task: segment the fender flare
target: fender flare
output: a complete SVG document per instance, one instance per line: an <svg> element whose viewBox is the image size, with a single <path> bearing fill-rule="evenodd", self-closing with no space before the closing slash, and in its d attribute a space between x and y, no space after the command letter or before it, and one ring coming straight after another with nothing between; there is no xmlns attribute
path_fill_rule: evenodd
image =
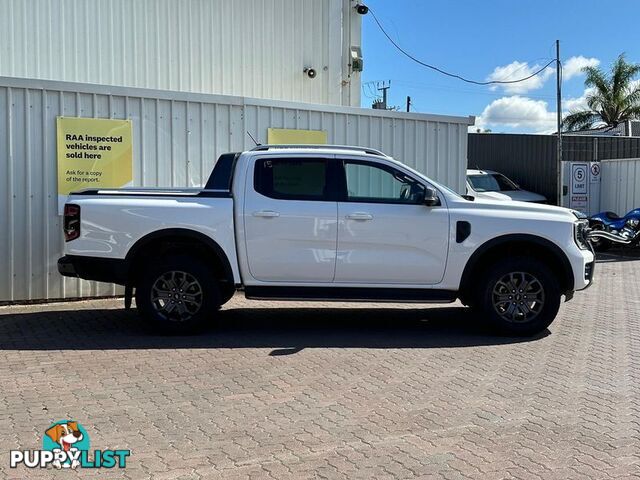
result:
<svg viewBox="0 0 640 480"><path fill-rule="evenodd" d="M212 251L216 256L220 260L225 278L232 286L234 283L233 271L227 255L219 244L210 237L200 232L194 230L182 228L168 228L155 231L144 236L137 240L127 253L125 260L128 269L130 269L139 253L144 250L145 247L154 242L166 238L177 238L186 239L199 242Z"/></svg>
<svg viewBox="0 0 640 480"><path fill-rule="evenodd" d="M471 274L482 258L485 253L494 248L509 243L529 243L541 247L550 252L557 261L566 282L566 292L573 291L575 282L573 269L566 255L560 247L553 242L542 237L530 234L506 234L492 239L479 246L473 253L467 262L463 271L460 284L460 291L464 290L467 284L470 280Z"/></svg>

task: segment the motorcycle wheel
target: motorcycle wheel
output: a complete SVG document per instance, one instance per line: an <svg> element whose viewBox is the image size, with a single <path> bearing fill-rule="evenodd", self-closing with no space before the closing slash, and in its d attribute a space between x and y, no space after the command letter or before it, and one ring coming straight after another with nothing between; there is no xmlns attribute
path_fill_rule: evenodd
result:
<svg viewBox="0 0 640 480"><path fill-rule="evenodd" d="M608 240L601 238L593 238L591 241L592 246L596 252L604 252L608 250L612 247L612 243ZM605 226L601 223L598 222L591 225L591 230L606 230Z"/></svg>

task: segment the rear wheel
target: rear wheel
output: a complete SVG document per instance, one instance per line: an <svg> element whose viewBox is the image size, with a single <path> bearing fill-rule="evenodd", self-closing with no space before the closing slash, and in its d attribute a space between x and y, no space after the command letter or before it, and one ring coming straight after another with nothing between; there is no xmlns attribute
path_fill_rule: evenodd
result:
<svg viewBox="0 0 640 480"><path fill-rule="evenodd" d="M211 270L204 263L193 257L180 255L168 257L147 268L136 290L136 304L139 311L145 320L154 327L165 333L190 333L201 330L205 326L213 319L220 304L220 294L217 280Z"/></svg>
<svg viewBox="0 0 640 480"><path fill-rule="evenodd" d="M542 262L526 257L516 257L497 261L484 276L477 300L477 306L491 326L501 333L510 335L527 336L536 334L547 328L554 320L559 309L561 297L560 287L551 269Z"/></svg>

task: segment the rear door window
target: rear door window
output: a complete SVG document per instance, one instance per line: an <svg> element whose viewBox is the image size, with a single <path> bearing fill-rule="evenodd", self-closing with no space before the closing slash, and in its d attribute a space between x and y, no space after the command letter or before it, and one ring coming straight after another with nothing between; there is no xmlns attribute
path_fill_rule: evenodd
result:
<svg viewBox="0 0 640 480"><path fill-rule="evenodd" d="M290 200L324 201L329 199L329 164L327 159L317 158L275 158L271 159L257 159L254 174L254 187L256 191L268 197L277 199Z"/></svg>

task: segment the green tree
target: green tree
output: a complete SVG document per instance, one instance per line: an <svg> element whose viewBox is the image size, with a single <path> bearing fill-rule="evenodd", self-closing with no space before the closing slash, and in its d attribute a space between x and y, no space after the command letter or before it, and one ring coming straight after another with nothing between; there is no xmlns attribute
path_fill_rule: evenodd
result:
<svg viewBox="0 0 640 480"><path fill-rule="evenodd" d="M640 73L640 65L626 62L624 54L620 54L613 64L609 73L597 67L589 66L581 70L587 75L584 83L590 90L586 97L587 109L572 111L564 118L564 128L569 131L583 130L600 126L614 127L623 122L635 119L640 119L640 82L633 82L634 77Z"/></svg>

